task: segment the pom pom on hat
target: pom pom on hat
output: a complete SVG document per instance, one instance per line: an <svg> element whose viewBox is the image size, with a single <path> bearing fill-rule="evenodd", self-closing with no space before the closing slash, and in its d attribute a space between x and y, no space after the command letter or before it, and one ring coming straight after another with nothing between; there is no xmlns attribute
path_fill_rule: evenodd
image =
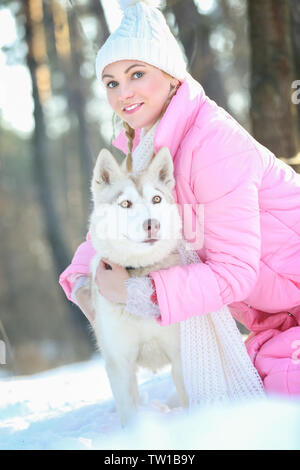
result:
<svg viewBox="0 0 300 470"><path fill-rule="evenodd" d="M143 3L151 7L155 8L159 8L161 5L162 1L160 0L118 0L121 10L125 12L126 9L137 4L138 3Z"/></svg>
<svg viewBox="0 0 300 470"><path fill-rule="evenodd" d="M108 64L123 60L138 60L154 66L158 68L181 81L185 79L187 75L186 62L184 55L177 41L171 32L166 22L164 15L157 7L161 5L161 0L119 0L120 6L124 14L120 25L108 38L98 52L96 60L96 72L98 80L102 83L102 74L104 69Z"/></svg>

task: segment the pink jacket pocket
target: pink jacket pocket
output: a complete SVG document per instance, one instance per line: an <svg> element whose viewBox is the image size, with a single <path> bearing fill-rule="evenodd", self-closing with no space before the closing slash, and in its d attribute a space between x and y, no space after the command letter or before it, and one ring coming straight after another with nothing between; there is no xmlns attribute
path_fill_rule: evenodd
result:
<svg viewBox="0 0 300 470"><path fill-rule="evenodd" d="M262 379L266 392L270 394L300 396L300 326L295 326L285 331L271 330L265 331L260 333L248 341L246 345L251 358L258 372Z"/></svg>

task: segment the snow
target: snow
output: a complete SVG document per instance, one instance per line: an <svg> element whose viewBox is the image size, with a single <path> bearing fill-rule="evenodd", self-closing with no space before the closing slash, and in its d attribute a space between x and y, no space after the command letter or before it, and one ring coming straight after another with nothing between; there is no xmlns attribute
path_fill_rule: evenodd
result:
<svg viewBox="0 0 300 470"><path fill-rule="evenodd" d="M156 375L143 370L139 375L140 392L142 399L138 415L135 421L125 430L120 427L109 384L101 357L97 354L89 361L65 366L30 376L8 377L0 379L0 449L77 450L103 449L107 450L124 449L178 450L215 449L300 449L300 399L272 397L253 402L204 407L188 412L174 405L174 389L170 376L168 368Z"/></svg>

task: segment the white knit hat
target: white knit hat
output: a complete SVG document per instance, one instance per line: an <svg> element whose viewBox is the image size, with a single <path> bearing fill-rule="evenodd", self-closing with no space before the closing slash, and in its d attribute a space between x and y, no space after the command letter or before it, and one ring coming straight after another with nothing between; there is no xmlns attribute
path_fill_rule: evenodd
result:
<svg viewBox="0 0 300 470"><path fill-rule="evenodd" d="M96 71L97 77L102 83L102 72L106 65L121 60L139 60L159 68L179 80L183 81L186 77L187 73L185 60L181 49L177 41L171 32L162 13L157 7L161 4L161 0L119 0L120 6L124 13L121 24L108 38L98 52L96 60Z"/></svg>

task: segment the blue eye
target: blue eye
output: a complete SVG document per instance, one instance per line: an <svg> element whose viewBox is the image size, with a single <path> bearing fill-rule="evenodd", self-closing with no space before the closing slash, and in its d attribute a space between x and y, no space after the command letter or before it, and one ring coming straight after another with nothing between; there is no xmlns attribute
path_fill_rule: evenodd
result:
<svg viewBox="0 0 300 470"><path fill-rule="evenodd" d="M112 87L109 85L113 83L118 83L115 81L112 81L108 82L106 86L109 88L114 88L116 86L112 86Z"/></svg>
<svg viewBox="0 0 300 470"><path fill-rule="evenodd" d="M114 81L111 81L106 84L106 87L111 88L115 88L117 86L118 82ZM144 74L144 72L138 71L139 72L135 72L131 75L134 77L136 75L141 74L136 78L141 78Z"/></svg>
<svg viewBox="0 0 300 470"><path fill-rule="evenodd" d="M132 75L141 74L140 77L137 78L139 78L144 75L144 73L139 71L137 72L136 72Z"/></svg>

